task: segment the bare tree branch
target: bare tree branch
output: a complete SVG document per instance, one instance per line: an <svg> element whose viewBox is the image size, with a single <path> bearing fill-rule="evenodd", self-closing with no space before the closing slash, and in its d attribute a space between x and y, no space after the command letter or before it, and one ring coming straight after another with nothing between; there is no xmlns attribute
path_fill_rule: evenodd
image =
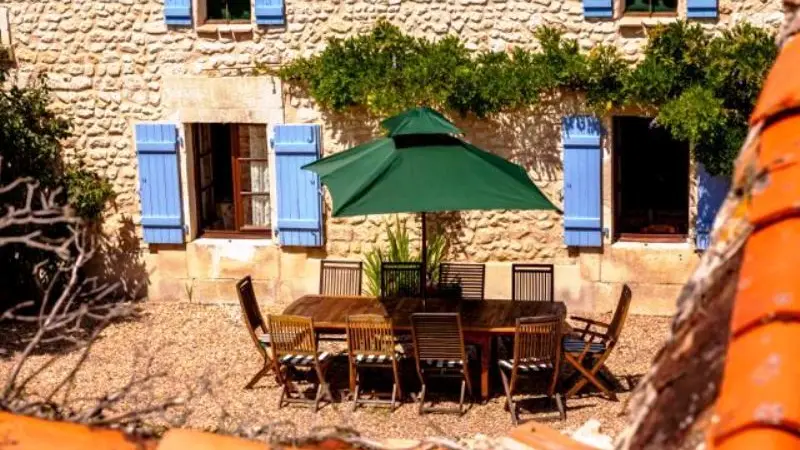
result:
<svg viewBox="0 0 800 450"><path fill-rule="evenodd" d="M60 190L45 190L32 178L21 178L5 185L0 185L0 248L11 245L48 252L48 259L35 264L30 276L43 281L40 304L33 300L20 302L0 315L0 320L36 325L35 331L27 339L0 391L0 409L22 414L108 426L138 423L143 416L167 411L184 403L184 397L162 400L155 396L153 401L138 409L115 408L139 390L153 389L153 383L167 374L152 374L149 361L144 376L133 375L126 385L115 391L84 402L90 406L76 407L69 397L78 374L90 355L94 344L104 329L115 320L131 313L130 308L111 301L121 283L100 283L96 277L86 277L83 269L94 257L97 240L91 228L59 202L64 200ZM34 396L26 392L27 385L65 356L76 352L80 354L71 369L42 396ZM68 349L51 356L31 370L27 370L35 350L51 344L66 344Z"/></svg>

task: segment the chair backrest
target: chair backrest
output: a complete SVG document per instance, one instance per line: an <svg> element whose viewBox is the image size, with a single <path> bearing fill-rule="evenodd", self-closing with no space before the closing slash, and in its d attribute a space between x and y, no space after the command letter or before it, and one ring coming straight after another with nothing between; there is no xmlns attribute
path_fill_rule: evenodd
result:
<svg viewBox="0 0 800 450"><path fill-rule="evenodd" d="M537 317L525 317L517 319L515 332L514 353L514 361L515 365L528 362L551 363L555 367L559 365L562 330L562 318L558 316L541 316Z"/></svg>
<svg viewBox="0 0 800 450"><path fill-rule="evenodd" d="M466 363L463 335L460 316L458 313L413 313L411 317L412 331L415 353L418 361L431 360L461 360Z"/></svg>
<svg viewBox="0 0 800 450"><path fill-rule="evenodd" d="M381 262L381 297L387 298L402 297L422 297L424 292L423 273L423 268L421 262Z"/></svg>
<svg viewBox="0 0 800 450"><path fill-rule="evenodd" d="M395 353L395 341L391 319L385 317L380 315L370 314L352 315L347 317L347 335L348 351L351 356L358 354L367 354L381 356L394 357Z"/></svg>
<svg viewBox="0 0 800 450"><path fill-rule="evenodd" d="M325 295L357 296L361 295L362 285L362 262L358 261L346 261L322 260L321 264L319 293Z"/></svg>
<svg viewBox="0 0 800 450"><path fill-rule="evenodd" d="M524 301L554 301L554 268L552 264L512 264L512 299Z"/></svg>
<svg viewBox="0 0 800 450"><path fill-rule="evenodd" d="M484 300L485 271L485 264L449 263L440 263L438 287L442 289L452 285L458 285L461 290L461 298L469 300Z"/></svg>
<svg viewBox="0 0 800 450"><path fill-rule="evenodd" d="M632 291L626 283L622 289L619 301L612 319L607 330L606 338L615 342L618 340L627 317L632 297Z"/></svg>
<svg viewBox="0 0 800 450"><path fill-rule="evenodd" d="M284 315L268 315L268 323L270 332L271 342L274 357L277 360L286 355L313 355L316 360L317 354L317 342L312 318L308 317Z"/></svg>
<svg viewBox="0 0 800 450"><path fill-rule="evenodd" d="M267 325L261 313L255 296L251 277L247 276L236 283L236 288L246 327L256 346L263 351L256 331L260 328L262 333L267 333L268 329Z"/></svg>

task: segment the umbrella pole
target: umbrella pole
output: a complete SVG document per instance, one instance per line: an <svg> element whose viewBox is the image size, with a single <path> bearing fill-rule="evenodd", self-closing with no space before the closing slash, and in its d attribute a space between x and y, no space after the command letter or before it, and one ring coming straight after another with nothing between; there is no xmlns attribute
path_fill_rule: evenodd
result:
<svg viewBox="0 0 800 450"><path fill-rule="evenodd" d="M427 278L427 236L426 217L426 213L422 211L421 215L422 231L422 243L421 256L422 268L423 298L427 298L427 285L428 287Z"/></svg>

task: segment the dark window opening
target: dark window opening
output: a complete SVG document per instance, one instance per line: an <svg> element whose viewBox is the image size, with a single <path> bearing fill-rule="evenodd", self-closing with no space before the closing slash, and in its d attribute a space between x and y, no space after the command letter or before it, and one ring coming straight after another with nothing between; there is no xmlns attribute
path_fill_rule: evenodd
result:
<svg viewBox="0 0 800 450"><path fill-rule="evenodd" d="M206 235L238 233L249 233L262 236L271 229L270 191L266 127L262 125L230 124L194 124L192 129L194 143L198 222L201 233Z"/></svg>
<svg viewBox="0 0 800 450"><path fill-rule="evenodd" d="M629 13L675 13L677 10L677 6L678 0L626 0L625 7L625 11Z"/></svg>
<svg viewBox="0 0 800 450"><path fill-rule="evenodd" d="M613 124L614 140L614 200L616 224L615 231L619 239L680 241L688 234L689 216L689 147L687 143L674 140L667 131L652 124L652 119L639 117L616 117Z"/></svg>
<svg viewBox="0 0 800 450"><path fill-rule="evenodd" d="M251 0L207 0L207 18L212 21L245 21L249 22L251 17Z"/></svg>

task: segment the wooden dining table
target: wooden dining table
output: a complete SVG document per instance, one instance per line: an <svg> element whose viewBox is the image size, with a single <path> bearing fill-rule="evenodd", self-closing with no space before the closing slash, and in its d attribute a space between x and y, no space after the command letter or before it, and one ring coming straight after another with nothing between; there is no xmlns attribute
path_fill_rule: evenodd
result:
<svg viewBox="0 0 800 450"><path fill-rule="evenodd" d="M564 319L566 315L566 305L562 302L521 301L501 300L467 300L459 301L439 299L402 298L398 299L381 299L374 297L352 296L305 295L292 302L283 312L284 314L311 317L317 330L324 333L345 333L347 316L359 314L377 314L391 317L396 333L410 333L411 327L410 317L413 312L460 312L465 341L480 348L481 383L481 397L485 400L489 395L489 377L491 365L491 346L492 338L499 335L509 335L514 333L517 318L555 315Z"/></svg>

